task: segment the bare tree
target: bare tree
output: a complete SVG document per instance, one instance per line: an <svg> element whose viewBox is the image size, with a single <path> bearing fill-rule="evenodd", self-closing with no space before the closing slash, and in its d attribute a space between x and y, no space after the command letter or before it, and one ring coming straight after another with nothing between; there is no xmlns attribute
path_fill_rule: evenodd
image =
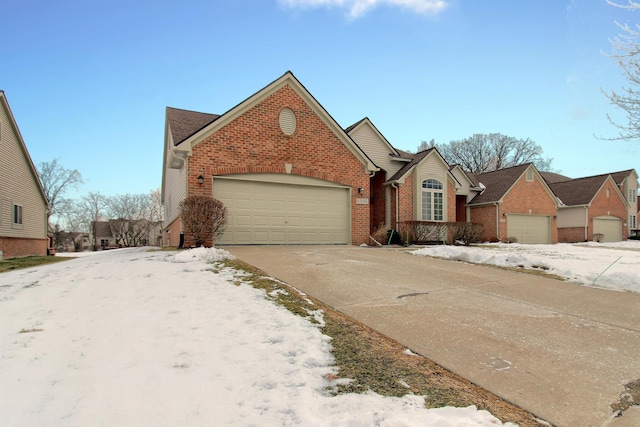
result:
<svg viewBox="0 0 640 427"><path fill-rule="evenodd" d="M126 247L137 246L146 242L148 235L148 223L147 216L150 211L152 197L146 194L125 194L112 196L107 199L106 211L110 219L109 223L113 237L116 239L116 243Z"/></svg>
<svg viewBox="0 0 640 427"><path fill-rule="evenodd" d="M435 147L436 145L435 139L432 138L428 143L426 140L421 141L421 142L417 148L418 153L419 152Z"/></svg>
<svg viewBox="0 0 640 427"><path fill-rule="evenodd" d="M79 224L82 224L83 229L89 231L93 241L93 251L97 250L96 225L103 217L106 206L106 196L105 196L98 192L91 192L82 198L77 207L81 210L77 214Z"/></svg>
<svg viewBox="0 0 640 427"><path fill-rule="evenodd" d="M436 147L449 164L457 164L467 171L478 174L526 163L534 163L539 170L550 171L552 159L542 157L542 148L529 139L519 139L497 133L489 134L475 134L468 138L441 145L436 143Z"/></svg>
<svg viewBox="0 0 640 427"><path fill-rule="evenodd" d="M78 185L83 183L82 175L75 169L65 169L59 162L57 158L50 162L42 162L37 165L38 174L49 204L48 218L61 212L61 208L69 206L64 198L64 194L71 188L77 188Z"/></svg>
<svg viewBox="0 0 640 427"><path fill-rule="evenodd" d="M189 196L179 203L182 221L185 230L195 242L195 246L201 246L206 244L210 241L213 246L217 237L222 233L224 225L226 224L228 216L227 208L219 200L204 196Z"/></svg>
<svg viewBox="0 0 640 427"><path fill-rule="evenodd" d="M610 103L624 111L626 115L626 123L620 123L607 114L608 121L618 129L618 136L603 139L614 140L632 140L640 137L640 45L638 41L640 34L640 26L616 23L621 33L611 41L612 49L610 57L616 61L627 81L627 86L623 86L619 91L604 92ZM608 0L607 4L632 11L640 9L640 3L630 0L625 4L621 4Z"/></svg>

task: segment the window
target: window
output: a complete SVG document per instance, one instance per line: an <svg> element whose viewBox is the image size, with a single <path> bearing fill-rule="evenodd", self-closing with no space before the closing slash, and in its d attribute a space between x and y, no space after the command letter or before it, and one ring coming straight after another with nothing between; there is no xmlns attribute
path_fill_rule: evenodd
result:
<svg viewBox="0 0 640 427"><path fill-rule="evenodd" d="M532 169L530 168L528 168L526 174L526 181L531 182L534 180L534 174Z"/></svg>
<svg viewBox="0 0 640 427"><path fill-rule="evenodd" d="M629 218L629 228L632 229L637 229L637 216L635 215L630 215Z"/></svg>
<svg viewBox="0 0 640 427"><path fill-rule="evenodd" d="M23 207L20 205L14 204L13 207L13 224L16 225L22 225L23 221Z"/></svg>
<svg viewBox="0 0 640 427"><path fill-rule="evenodd" d="M424 221L443 221L444 217L444 201L443 186L442 182L434 179L427 179L422 182L422 208L421 219Z"/></svg>
<svg viewBox="0 0 640 427"><path fill-rule="evenodd" d="M638 191L634 188L629 188L628 191L628 202L632 203L636 202L637 192Z"/></svg>

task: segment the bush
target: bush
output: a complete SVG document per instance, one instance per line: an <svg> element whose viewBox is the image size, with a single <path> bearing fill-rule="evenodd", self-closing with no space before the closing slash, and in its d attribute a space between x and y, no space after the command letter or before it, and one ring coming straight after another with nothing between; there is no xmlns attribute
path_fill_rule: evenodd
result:
<svg viewBox="0 0 640 427"><path fill-rule="evenodd" d="M194 240L197 247L204 245L210 240L213 247L215 240L222 234L224 226L227 222L228 216L228 211L221 201L210 197L193 195L186 198L179 203L182 221L185 232Z"/></svg>
<svg viewBox="0 0 640 427"><path fill-rule="evenodd" d="M450 244L456 241L461 241L466 245L477 242L481 242L483 237L483 224L459 222L442 222L420 221L407 221L398 224L398 231L405 244L410 244L443 243Z"/></svg>
<svg viewBox="0 0 640 427"><path fill-rule="evenodd" d="M636 235L632 236L630 236L629 235L628 240L640 240L640 235Z"/></svg>

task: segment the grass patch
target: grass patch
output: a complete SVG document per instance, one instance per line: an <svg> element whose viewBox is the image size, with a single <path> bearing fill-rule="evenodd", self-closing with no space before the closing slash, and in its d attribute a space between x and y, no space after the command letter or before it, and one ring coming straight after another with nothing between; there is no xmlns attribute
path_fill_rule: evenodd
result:
<svg viewBox="0 0 640 427"><path fill-rule="evenodd" d="M322 310L324 323L320 328L323 333L332 338L332 354L339 371L338 377L353 380L348 384L340 384L333 388L335 394L365 392L371 390L381 395L399 397L409 394L425 396L425 407L432 408L448 406L465 407L472 405L487 410L504 422L512 422L524 426L540 426L534 416L441 367L432 361L416 354L406 352L406 348L398 343L322 303L268 276L261 271L239 260L227 260L215 263L215 272L228 267L237 272L236 284L246 283L264 291L267 298L284 307L293 313L317 323L312 313Z"/></svg>
<svg viewBox="0 0 640 427"><path fill-rule="evenodd" d="M48 264L59 262L66 261L73 258L66 257L44 256L30 256L30 257L6 259L7 260L0 260L0 273L43 265Z"/></svg>

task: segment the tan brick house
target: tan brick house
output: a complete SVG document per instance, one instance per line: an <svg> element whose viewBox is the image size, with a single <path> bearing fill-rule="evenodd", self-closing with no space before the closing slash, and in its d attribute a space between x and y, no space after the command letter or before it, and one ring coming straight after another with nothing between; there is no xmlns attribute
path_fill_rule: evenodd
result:
<svg viewBox="0 0 640 427"><path fill-rule="evenodd" d="M471 222L483 223L484 227L484 238L488 241L516 241L520 243L558 243L557 220L558 201L555 195L533 164L526 164L477 175L475 179L483 190L469 202Z"/></svg>
<svg viewBox="0 0 640 427"><path fill-rule="evenodd" d="M47 220L48 203L35 167L32 161L10 108L4 92L0 90L0 259L20 257L35 255L42 256L47 255L49 244Z"/></svg>
<svg viewBox="0 0 640 427"><path fill-rule="evenodd" d="M370 177L379 169L295 77L290 71L222 115L217 115L167 108L162 189L162 198L165 209L164 245L180 245L182 228L179 212L179 202L189 195L209 195L222 201L229 210L229 221L219 243L224 244L360 244L368 241L370 225ZM183 235L185 246L193 244L189 235Z"/></svg>

